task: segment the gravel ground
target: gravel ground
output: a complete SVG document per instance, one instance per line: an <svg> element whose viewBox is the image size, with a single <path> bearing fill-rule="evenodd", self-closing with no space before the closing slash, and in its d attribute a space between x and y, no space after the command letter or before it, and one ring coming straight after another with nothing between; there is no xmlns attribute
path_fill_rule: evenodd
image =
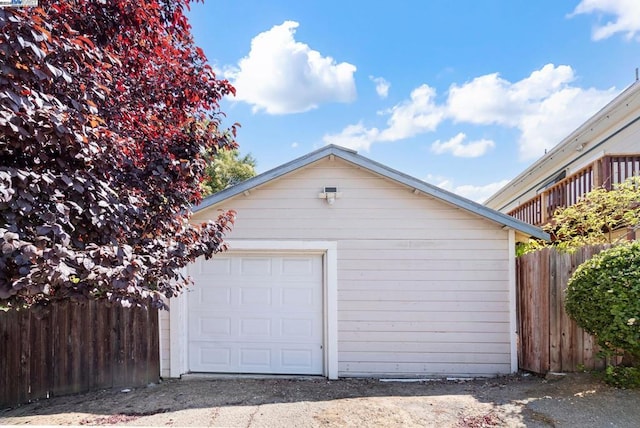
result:
<svg viewBox="0 0 640 428"><path fill-rule="evenodd" d="M0 411L0 425L90 425L260 427L556 427L640 427L640 391L615 389L607 386L591 375L583 373L544 379L533 376L516 376L468 381L448 380L413 382L391 382L372 379L349 379L334 381L316 378L289 379L279 378L253 379L233 378L167 380L160 384L132 390L105 390L79 395L42 400L19 407Z"/></svg>

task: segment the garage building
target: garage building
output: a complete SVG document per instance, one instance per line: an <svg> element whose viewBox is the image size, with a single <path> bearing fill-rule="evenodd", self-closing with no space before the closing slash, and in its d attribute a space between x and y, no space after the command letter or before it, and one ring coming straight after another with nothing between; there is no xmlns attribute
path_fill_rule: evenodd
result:
<svg viewBox="0 0 640 428"><path fill-rule="evenodd" d="M194 222L217 218L219 210L237 210L235 229L226 237L231 249L207 261L199 260L187 269L195 284L192 289L170 302L171 311L161 314L161 372L166 377L192 372L244 374L276 374L319 375L327 377L394 377L491 376L517 371L514 243L531 237L548 238L540 229L363 157L352 150L330 145L209 197L195 211Z"/></svg>

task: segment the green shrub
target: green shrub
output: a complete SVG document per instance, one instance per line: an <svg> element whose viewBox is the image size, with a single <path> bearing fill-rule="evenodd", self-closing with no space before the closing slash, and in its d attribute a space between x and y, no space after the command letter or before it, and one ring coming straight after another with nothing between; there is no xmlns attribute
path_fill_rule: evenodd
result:
<svg viewBox="0 0 640 428"><path fill-rule="evenodd" d="M567 313L586 331L594 335L601 347L612 354L619 350L629 352L636 362L640 356L640 241L614 247L599 253L579 266L569 280L567 292L566 305Z"/></svg>
<svg viewBox="0 0 640 428"><path fill-rule="evenodd" d="M640 369L635 367L618 367L608 366L604 373L604 379L606 383L619 388L640 388Z"/></svg>

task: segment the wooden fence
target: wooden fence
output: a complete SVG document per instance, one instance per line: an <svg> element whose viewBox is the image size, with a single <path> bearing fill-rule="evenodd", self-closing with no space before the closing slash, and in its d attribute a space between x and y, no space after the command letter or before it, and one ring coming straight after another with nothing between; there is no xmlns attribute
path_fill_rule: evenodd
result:
<svg viewBox="0 0 640 428"><path fill-rule="evenodd" d="M580 264L601 251L604 247L582 247L573 254L558 253L555 249L548 248L517 258L517 305L519 340L519 365L520 369L542 374L549 372L571 372L581 368L595 369L604 367L604 360L597 358L598 347L594 338L582 330L566 313L564 307L567 283L572 273Z"/></svg>
<svg viewBox="0 0 640 428"><path fill-rule="evenodd" d="M125 309L118 305L109 306L104 302L92 302L82 303L63 302L53 305L44 313L39 314L32 311L18 311L0 312L0 408L48 397L81 392L102 388L143 386L159 380L158 312L148 307Z"/></svg>

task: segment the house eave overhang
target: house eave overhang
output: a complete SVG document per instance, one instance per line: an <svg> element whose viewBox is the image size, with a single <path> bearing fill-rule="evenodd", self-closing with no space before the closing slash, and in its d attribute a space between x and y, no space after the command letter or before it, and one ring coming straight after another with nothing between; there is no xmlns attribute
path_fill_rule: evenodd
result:
<svg viewBox="0 0 640 428"><path fill-rule="evenodd" d="M556 162L561 166L566 160L568 155L561 156L562 151L572 155L577 151L573 149L569 150L570 146L582 143L583 136L590 132L592 132L608 120L613 117L614 113L628 107L632 99L635 100L640 91L640 82L636 81L628 87L600 110L531 165L483 202L485 205L492 206L498 209L502 209L514 200L512 197L506 198L502 196L511 192L518 193L517 189L529 180L532 175ZM530 184L535 186L541 184L537 182ZM593 151L596 147L591 147L588 151ZM550 177L543 177L542 181L546 180ZM552 175L556 174L555 170Z"/></svg>

